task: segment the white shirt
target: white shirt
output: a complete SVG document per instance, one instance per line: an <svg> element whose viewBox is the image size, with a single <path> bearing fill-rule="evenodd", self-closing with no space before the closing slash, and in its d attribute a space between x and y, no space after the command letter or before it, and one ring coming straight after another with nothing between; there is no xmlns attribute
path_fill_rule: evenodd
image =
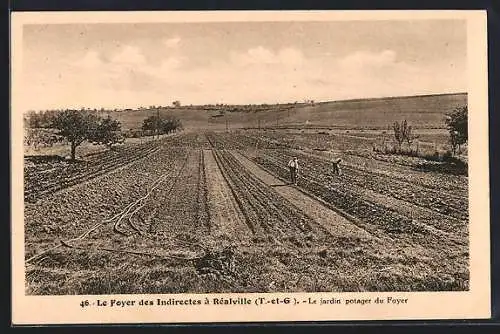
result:
<svg viewBox="0 0 500 334"><path fill-rule="evenodd" d="M292 160L289 161L288 166L291 167L298 169L299 167L298 165L298 161L296 161L292 159Z"/></svg>

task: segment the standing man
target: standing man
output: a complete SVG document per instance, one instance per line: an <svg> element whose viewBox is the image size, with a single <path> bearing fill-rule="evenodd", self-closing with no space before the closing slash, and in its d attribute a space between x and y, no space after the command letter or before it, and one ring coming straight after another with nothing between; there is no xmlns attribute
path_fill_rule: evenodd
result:
<svg viewBox="0 0 500 334"><path fill-rule="evenodd" d="M341 174L340 164L342 160L340 158L333 160L333 173L336 175L340 176Z"/></svg>
<svg viewBox="0 0 500 334"><path fill-rule="evenodd" d="M293 157L289 162L288 165L290 172L291 183L292 183L295 185L297 185L297 179L299 168L298 161L297 157Z"/></svg>

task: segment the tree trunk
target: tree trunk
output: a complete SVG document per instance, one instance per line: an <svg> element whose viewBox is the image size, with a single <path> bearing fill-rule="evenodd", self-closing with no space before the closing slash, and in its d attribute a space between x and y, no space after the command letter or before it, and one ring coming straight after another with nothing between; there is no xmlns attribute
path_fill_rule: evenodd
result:
<svg viewBox="0 0 500 334"><path fill-rule="evenodd" d="M75 161L76 155L76 144L75 142L71 142L71 161Z"/></svg>

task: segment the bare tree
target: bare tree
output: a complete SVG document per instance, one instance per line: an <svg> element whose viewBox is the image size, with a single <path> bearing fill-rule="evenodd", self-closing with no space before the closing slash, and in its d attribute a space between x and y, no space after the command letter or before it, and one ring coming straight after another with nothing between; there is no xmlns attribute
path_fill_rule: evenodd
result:
<svg viewBox="0 0 500 334"><path fill-rule="evenodd" d="M393 125L394 135L394 137L398 145L398 151L401 151L401 147L404 140L405 140L403 128L402 124L396 121Z"/></svg>

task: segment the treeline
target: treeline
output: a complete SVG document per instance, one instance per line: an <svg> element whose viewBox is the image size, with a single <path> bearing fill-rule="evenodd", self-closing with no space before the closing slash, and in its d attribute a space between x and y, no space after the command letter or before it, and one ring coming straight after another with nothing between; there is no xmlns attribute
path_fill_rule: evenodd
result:
<svg viewBox="0 0 500 334"><path fill-rule="evenodd" d="M34 111L30 111L24 116L25 128L52 128L52 122L56 115L63 112L65 110L49 110L45 111L40 111L38 112Z"/></svg>
<svg viewBox="0 0 500 334"><path fill-rule="evenodd" d="M103 108L99 109L92 109L82 108L80 109L58 109L35 111L32 110L27 112L24 116L24 124L26 128L52 128L53 120L60 114L69 111L78 112L95 116L96 117L101 117L108 112L110 112L113 110L107 110Z"/></svg>
<svg viewBox="0 0 500 334"><path fill-rule="evenodd" d="M109 116L103 117L99 111L80 109L82 110L53 110L42 112L30 112L24 117L27 136L24 143L39 145L41 140L46 140L49 145L59 142L67 142L71 148L71 160L75 160L77 147L86 141L92 143L106 145L110 150L114 144L123 143L128 133L123 131L119 121ZM167 134L182 129L182 124L180 120L174 117L164 118L153 117L149 117L144 120L141 135Z"/></svg>
<svg viewBox="0 0 500 334"><path fill-rule="evenodd" d="M257 104L249 104L243 105L218 103L216 104L192 105L193 104L183 105L179 101L175 101L170 105L163 106L159 105L141 106L134 108L92 108L84 108L78 109L79 111L97 115L107 113L113 113L144 111L182 109L196 109L208 111L231 112L252 112L278 110L290 110L296 107L308 105L313 105L317 103L313 100L305 100L302 102L267 104L268 103ZM50 119L56 114L64 111L64 109L54 109L52 110L45 110L39 111L29 110L24 119L28 123L25 127L36 128L46 128L50 127Z"/></svg>
<svg viewBox="0 0 500 334"><path fill-rule="evenodd" d="M124 142L124 138L121 133L121 126L120 122L108 116L104 118L89 112L74 110L65 110L54 115L51 120L51 128L58 130L57 135L63 137L69 142L71 149L71 160L75 160L76 152L76 148L85 141L87 141L98 144L103 144L110 148L115 144Z"/></svg>
<svg viewBox="0 0 500 334"><path fill-rule="evenodd" d="M147 134L152 135L169 134L177 131L182 129L182 124L180 120L174 117L151 116L143 120L142 130Z"/></svg>

